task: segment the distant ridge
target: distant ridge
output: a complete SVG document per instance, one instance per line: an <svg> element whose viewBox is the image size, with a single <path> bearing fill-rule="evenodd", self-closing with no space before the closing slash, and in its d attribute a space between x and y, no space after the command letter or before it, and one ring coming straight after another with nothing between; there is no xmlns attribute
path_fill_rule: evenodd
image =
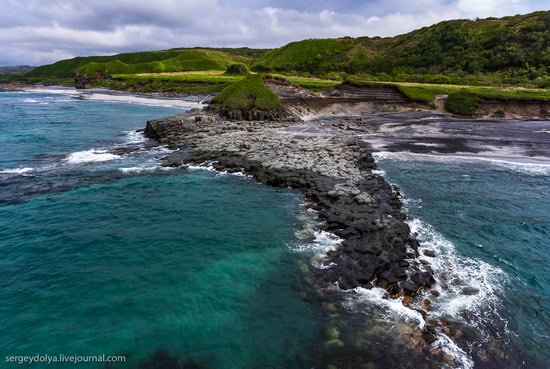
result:
<svg viewBox="0 0 550 369"><path fill-rule="evenodd" d="M479 73L506 73L513 76L518 73L523 78L534 79L541 76L547 77L550 72L550 11L538 11L531 14L473 20L450 20L394 37L370 37L327 39L312 39L294 42L273 50L242 48L193 48L127 53L110 56L78 57L39 67L28 73L29 77L55 77L64 78L73 77L77 71L89 75L95 72L108 73L146 73L215 70L221 70L233 62L244 62L255 72L305 73L317 76L333 73L346 74L376 74L385 73L394 76L418 74L423 75L434 74L462 76ZM446 83L444 78L434 83Z"/></svg>
<svg viewBox="0 0 550 369"><path fill-rule="evenodd" d="M22 65L18 66L0 66L0 74L9 75L18 74L22 74L27 73L36 68L37 67L26 65Z"/></svg>

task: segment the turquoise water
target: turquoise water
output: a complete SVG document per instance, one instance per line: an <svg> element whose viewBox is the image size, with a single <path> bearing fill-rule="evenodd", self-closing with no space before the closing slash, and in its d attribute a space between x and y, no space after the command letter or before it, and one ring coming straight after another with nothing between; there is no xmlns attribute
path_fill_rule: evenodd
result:
<svg viewBox="0 0 550 369"><path fill-rule="evenodd" d="M152 149L134 130L142 128L146 119L174 113L175 109L130 104L72 100L63 95L0 93L0 294L0 367L19 367L4 361L6 355L64 354L69 355L126 355L127 362L114 368L161 367L179 360L181 368L307 368L315 365L316 352L322 341L322 316L317 305L307 302L300 265L307 256L288 250L294 239L296 216L301 197L295 192L259 185L250 179L199 170L160 170L157 157L163 153L162 149ZM87 366L82 364L77 367L110 367L95 364Z"/></svg>
<svg viewBox="0 0 550 369"><path fill-rule="evenodd" d="M125 364L51 365L47 367L136 368L322 368L325 318L304 281L303 269L312 253L327 248L294 236L303 225L299 192L262 186L248 178L200 170L160 168L160 159L169 149L156 146L137 132L148 119L176 113L181 109L124 102L77 100L60 93L0 93L0 367L21 367L4 361L6 355L125 355ZM542 368L550 359L550 300L549 240L550 231L550 171L547 167L406 155L379 155L379 163L389 180L402 188L412 230L419 233L423 248L435 251L436 257L429 260L436 274L438 297L428 296L432 302L431 314L443 320L456 321L466 327L464 339L457 341L464 368ZM488 355L506 353L498 362L483 362L472 354L477 346L499 347ZM398 312L384 315L388 331L407 309L387 302ZM373 290L361 297L366 304L382 302ZM384 350L371 360L384 368ZM465 287L477 292L465 296ZM364 349L378 351L376 343Z"/></svg>
<svg viewBox="0 0 550 369"><path fill-rule="evenodd" d="M451 312L455 319L463 319L483 333L485 342L491 337L502 343L509 352L516 352L525 362L521 367L530 367L530 360L542 367L550 361L550 265L548 261L550 257L550 166L461 160L446 157L432 158L399 153L380 155L379 164L390 181L399 186L407 200L407 209L413 219L411 225L425 241L424 246L436 251L442 259L438 277L451 285L444 293L440 302L435 304L441 317ZM461 300L452 292L452 286L473 286L481 290L479 294Z"/></svg>

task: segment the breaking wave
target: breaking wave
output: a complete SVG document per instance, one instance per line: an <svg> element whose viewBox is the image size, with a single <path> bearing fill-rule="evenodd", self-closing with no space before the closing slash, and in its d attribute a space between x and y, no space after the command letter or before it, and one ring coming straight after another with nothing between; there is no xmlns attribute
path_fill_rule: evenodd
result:
<svg viewBox="0 0 550 369"><path fill-rule="evenodd" d="M98 162L103 162L121 158L119 157L121 156L110 153L106 150L91 149L91 150L80 151L69 154L65 160L69 163L74 164L78 164Z"/></svg>
<svg viewBox="0 0 550 369"><path fill-rule="evenodd" d="M545 163L518 161L512 161L513 158L508 158L511 160L506 160L499 158L495 158L487 156L452 155L444 155L404 152L389 152L388 151L373 153L373 155L376 159L381 160L385 159L403 161L426 161L444 163L460 163L483 162L490 164L496 165L504 169L529 175L550 175L550 163Z"/></svg>

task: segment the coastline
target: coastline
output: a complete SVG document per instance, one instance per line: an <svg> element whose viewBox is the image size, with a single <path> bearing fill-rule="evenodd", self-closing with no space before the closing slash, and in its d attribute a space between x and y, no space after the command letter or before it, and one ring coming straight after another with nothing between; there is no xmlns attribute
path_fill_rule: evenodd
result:
<svg viewBox="0 0 550 369"><path fill-rule="evenodd" d="M317 218L315 223L320 233L334 234L340 240L336 247L312 258L305 277L315 292L315 301L322 306L326 316L325 354L327 367L345 368L369 367L371 362L400 368L403 360L419 367L434 368L496 368L504 364L521 366L522 353L505 347L505 342L494 338L484 339L482 333L449 316L441 316L433 309L440 299L440 278L446 279L440 265L449 262L449 250L442 250L428 239L418 220L409 216L399 189L387 181L374 160L394 153L371 143L383 129L375 123L378 116L327 116L305 121L229 121L209 111L196 110L147 122L144 134L175 150L162 159L163 165L170 167L207 166L219 171L244 173L267 185L296 188L306 195L306 208ZM432 156L454 160L456 141L464 140L463 132L455 132L457 137L447 133L461 122L440 116L437 120L417 121L415 128L406 118L410 116L438 114L433 112L409 112L391 118L391 114L383 118L393 120L388 126L405 129L398 136L386 135L388 142L395 138L395 155L407 154L398 139L410 134L420 140L419 130L424 126L430 133L428 139L439 139L440 146L434 148ZM485 133L482 127L488 121L468 121L463 131L470 132L473 125L480 124L481 136L492 134L494 141L489 140L484 148L469 151L490 157L491 163L503 150L503 141L513 148L516 143L507 141L523 122L510 122L494 131L499 122L489 120L490 128ZM524 129L531 133L523 137L525 143L531 140L543 147L547 135L541 134L540 128L523 123ZM460 285L458 294L466 298L480 298L486 294L479 287ZM511 160L517 155L529 156L538 147L526 144L532 151L515 150ZM530 172L532 164L526 159L527 163L510 163ZM394 315L391 323L378 319L386 315L388 308ZM385 347L382 351L368 343L374 341ZM412 151L409 155L426 155L421 146L418 154ZM470 342L486 342L474 348ZM443 128L436 133L432 132L434 127ZM367 314L355 314L362 309ZM537 123L545 127L548 122Z"/></svg>
<svg viewBox="0 0 550 369"><path fill-rule="evenodd" d="M492 161L509 158L501 163L505 167L517 164L523 173L525 164L540 166L524 158L519 164L516 158L539 152L546 142L548 123L530 122L461 121L430 112L350 116L330 114L307 121L264 122L228 121L218 117L208 110L196 110L170 117L153 120L147 126L147 134L161 141L161 146L143 137L143 128L130 132L131 143L137 140L156 153L151 168L170 170L174 167L204 168L238 174L244 171L267 185L297 188L306 195L306 201L300 208L300 217L308 217L308 232L303 232L299 242L322 246L307 252L316 252L307 265L300 263L306 286L302 291L308 302L322 308L325 314L325 345L320 345L324 362L339 368L370 367L369 363L398 368L402 362L410 362L419 367L471 367L494 368L487 361L506 363L506 355L500 340L493 340L482 348L471 349L471 343L483 338L459 320L457 314L441 315L440 305L447 295L444 285L445 276L456 266L449 264L447 252L454 248L434 244L424 233L436 231L409 212L414 197L403 196L392 185L391 172L385 173L385 158L401 161L418 160L418 155L428 161ZM381 241L398 227L384 230L384 214L373 222L371 230L368 216L383 211L390 211L391 221L404 222L408 233L418 232L417 242L422 242L414 256L422 265L433 268L436 284L419 288L417 292L398 290L408 280L398 280L392 295L390 283L378 288L377 277L369 282L363 270L347 266L356 261L360 268L372 260L372 245L395 251ZM491 286L480 286L474 282L466 295L458 285L458 298L477 301L491 293ZM99 160L104 156L123 156L136 148L131 145L102 151L89 150L83 153ZM530 151L519 151L515 141L503 146L507 133L511 138L522 127L521 141ZM466 134L476 137L477 141L468 139L459 147L469 149L463 154L454 149ZM164 104L164 100L152 99L146 105ZM36 95L24 103L40 104ZM139 170L142 166L129 168L123 167L120 172ZM367 224L365 231L356 230L357 223ZM373 159L382 160L382 167L377 167ZM436 252L433 257L424 254L424 250ZM536 161L544 161L543 156L532 157ZM62 101L72 101L60 96L53 97ZM132 99L133 95L117 94ZM391 268L388 274L396 279ZM447 267L442 274L441 264ZM442 291L441 298L434 294ZM312 226L317 231L313 237Z"/></svg>
<svg viewBox="0 0 550 369"><path fill-rule="evenodd" d="M364 342L371 333L366 332L350 336L341 320L354 319L342 308L350 293L372 293L387 301L393 301L418 321L412 326L404 326L406 333L397 338L378 334L377 339L388 342L393 348L396 361L404 351L414 362L434 368L444 364L468 367L459 363L464 360L440 344L443 336L450 340L443 332L441 322L429 317L430 300L421 296L420 292L429 290L435 281L432 270L425 259L437 255L425 249L422 260L418 249L419 243L406 221L398 189L390 184L379 174L371 152L354 136L367 129L363 121L351 118L318 122L314 126L308 122L270 122L226 121L211 113L200 110L194 110L171 117L149 121L144 132L146 137L155 139L175 151L163 158L164 166L173 167L207 164L220 171L243 172L268 185L297 188L305 193L308 208L319 216L320 230L334 234L343 241L321 258L315 267L309 267L309 278L327 315L326 355L329 363L338 363L337 367L351 368L368 359L368 354L356 342Z"/></svg>

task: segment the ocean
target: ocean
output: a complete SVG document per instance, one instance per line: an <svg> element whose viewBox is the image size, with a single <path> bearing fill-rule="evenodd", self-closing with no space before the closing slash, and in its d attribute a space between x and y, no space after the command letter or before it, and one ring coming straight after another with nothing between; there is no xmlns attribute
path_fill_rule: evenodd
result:
<svg viewBox="0 0 550 369"><path fill-rule="evenodd" d="M338 241L328 233L315 231L314 215L305 211L301 192L261 185L246 176L216 172L207 168L162 168L160 158L171 150L148 141L140 132L146 121L200 106L198 102L95 93L80 101L72 90L0 92L0 367L18 367L4 359L9 356L58 355L124 355L126 362L114 364L80 363L77 367L102 368L287 368L321 368L326 337L325 315L307 282L307 265ZM471 352L478 346L498 347L488 357L505 351L514 367L541 367L550 360L549 311L550 274L548 241L550 229L550 166L413 154L384 152L375 154L382 174L401 190L411 229L418 234L423 250L433 251L436 257L429 259L439 284L425 296L431 300L430 315L462 326L463 337L451 340L444 334L436 344L455 354L459 368L492 367ZM370 319L373 305L385 313L376 316L390 333L401 321L423 326L422 316L398 302L382 298L382 290L353 291L345 306L352 313ZM373 367L384 368L384 353L373 359ZM47 366L54 368L76 367L66 363ZM29 367L42 368L45 364L37 362Z"/></svg>
<svg viewBox="0 0 550 369"><path fill-rule="evenodd" d="M434 155L382 152L375 155L383 175L401 190L412 231L418 233L423 249L433 250L437 256L431 260L438 284L436 290L441 296L431 296L433 314L439 318L460 324L473 331L470 340L460 343L466 366L483 367L492 363L468 360L470 349L493 341L498 343L504 359L500 367L545 367L550 361L550 267L549 263L550 205L550 164L538 164L451 155ZM466 287L471 293L463 293Z"/></svg>
<svg viewBox="0 0 550 369"><path fill-rule="evenodd" d="M298 192L261 185L249 178L197 169L162 170L158 160L168 148L148 147L148 142L136 130L144 127L146 119L175 114L187 106L152 106L130 99L78 100L61 93L2 92L0 96L0 320L0 367L19 366L5 362L5 356L39 355L124 355L127 359L122 368L150 367L154 364L177 359L184 367L235 368L267 368L311 367L315 362L315 352L322 344L322 318L320 307L306 299L302 268L308 253L293 251L296 216L303 198ZM81 363L78 367L104 368L113 366ZM72 363L47 367L76 367ZM30 367L43 368L44 364L38 363Z"/></svg>

